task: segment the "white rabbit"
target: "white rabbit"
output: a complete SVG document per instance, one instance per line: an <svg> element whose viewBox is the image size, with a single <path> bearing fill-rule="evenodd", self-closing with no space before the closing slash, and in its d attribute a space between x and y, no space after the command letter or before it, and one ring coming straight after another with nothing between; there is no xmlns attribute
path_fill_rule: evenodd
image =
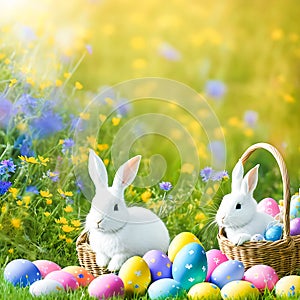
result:
<svg viewBox="0 0 300 300"><path fill-rule="evenodd" d="M257 165L248 172L243 179L244 170L243 165L240 159L232 171L232 188L231 193L224 196L220 206L216 215L216 220L219 226L224 228L228 239L235 245L240 245L247 241L249 241L254 234L259 234L264 235L265 230L272 221L274 221L273 217L267 214L257 211L257 203L253 196L253 191L255 190L258 180L258 171L259 165Z"/></svg>
<svg viewBox="0 0 300 300"><path fill-rule="evenodd" d="M122 165L118 170L115 176L112 187L108 187L108 178L106 169L104 164L94 151L90 149L88 167L90 176L95 186L95 193L89 214L87 215L85 228L89 233L90 246L96 254L96 262L99 267L107 267L109 271L114 271L119 270L123 263L130 257L136 255L143 256L147 251L155 249L166 252L169 244L169 234L166 227L159 217L149 210L141 207L127 207L124 198L124 190L132 183L136 176L140 164L141 156L135 156Z"/></svg>

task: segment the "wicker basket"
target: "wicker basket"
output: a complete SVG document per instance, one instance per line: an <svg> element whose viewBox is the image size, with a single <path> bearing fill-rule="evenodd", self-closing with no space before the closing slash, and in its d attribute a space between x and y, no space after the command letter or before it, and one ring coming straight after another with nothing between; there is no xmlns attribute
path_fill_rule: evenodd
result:
<svg viewBox="0 0 300 300"><path fill-rule="evenodd" d="M92 273L92 275L96 277L100 275L110 273L107 268L100 268L96 263L96 256L95 252L91 249L91 247L89 243L89 236L87 231L83 231L79 236L77 239L76 244L76 248L79 261L80 265L88 271Z"/></svg>
<svg viewBox="0 0 300 300"><path fill-rule="evenodd" d="M279 166L283 184L283 197L284 201L283 222L283 238L274 242L269 241L253 242L247 242L240 246L233 245L227 238L224 229L220 228L218 236L218 242L221 250L228 258L242 261L247 269L254 265L261 264L269 265L275 269L279 277L282 277L289 274L295 273L297 269L300 269L300 235L296 236L290 236L290 201L289 178L284 160L278 150L269 144L263 143L259 143L251 146L245 151L241 158L242 162L245 163L251 154L258 149L264 149L270 152L276 160Z"/></svg>

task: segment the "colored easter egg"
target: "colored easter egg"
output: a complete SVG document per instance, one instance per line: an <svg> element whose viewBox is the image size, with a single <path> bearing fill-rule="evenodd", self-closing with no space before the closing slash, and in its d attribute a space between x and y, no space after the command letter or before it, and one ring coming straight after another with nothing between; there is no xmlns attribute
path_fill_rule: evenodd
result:
<svg viewBox="0 0 300 300"><path fill-rule="evenodd" d="M65 290L62 284L55 280L51 279L44 279L34 282L30 287L29 292L30 292L32 296L36 296L47 295L51 293L65 292Z"/></svg>
<svg viewBox="0 0 300 300"><path fill-rule="evenodd" d="M215 284L220 288L222 289L226 284L232 281L238 280L242 280L244 273L245 269L243 263L237 260L228 260L219 265L212 273L210 279L211 282Z"/></svg>
<svg viewBox="0 0 300 300"><path fill-rule="evenodd" d="M170 260L166 254L158 250L149 250L143 257L149 268L150 269L152 282L164 278L171 278L172 276L172 272L171 270L172 264Z"/></svg>
<svg viewBox="0 0 300 300"><path fill-rule="evenodd" d="M281 239L283 231L282 225L280 224L276 225L273 225L267 228L266 232L265 232L264 236L267 241L276 241L280 239Z"/></svg>
<svg viewBox="0 0 300 300"><path fill-rule="evenodd" d="M184 289L189 290L191 286L204 281L206 277L207 273L207 261L206 254L202 246L198 243L189 243L180 250L176 256L173 263L172 270L172 275L174 279L181 284Z"/></svg>
<svg viewBox="0 0 300 300"><path fill-rule="evenodd" d="M258 299L260 294L259 290L251 283L247 281L237 280L236 281L232 281L226 284L221 290L221 295L223 299L228 299L233 300L238 299L236 300L245 299Z"/></svg>
<svg viewBox="0 0 300 300"><path fill-rule="evenodd" d="M245 272L244 279L245 280L254 284L257 289L262 290L266 289L271 290L273 289L279 278L276 272L272 267L265 265L255 265L250 268Z"/></svg>
<svg viewBox="0 0 300 300"><path fill-rule="evenodd" d="M148 295L151 300L158 299L167 299L179 297L184 293L184 290L178 282L173 279L169 278L164 278L154 282L149 286L148 291Z"/></svg>
<svg viewBox="0 0 300 300"><path fill-rule="evenodd" d="M298 193L297 195L293 195L290 202L290 218L292 219L296 218L300 218L300 196Z"/></svg>
<svg viewBox="0 0 300 300"><path fill-rule="evenodd" d="M31 261L24 259L16 259L7 264L4 270L4 276L5 280L11 283L15 286L18 285L22 287L24 287L28 285L30 285L34 282L43 279L39 270Z"/></svg>
<svg viewBox="0 0 300 300"><path fill-rule="evenodd" d="M188 293L188 298L193 300L193 299L197 300L198 299L217 299L215 300L221 299L221 295L219 287L214 284L207 282L203 282L192 286Z"/></svg>
<svg viewBox="0 0 300 300"><path fill-rule="evenodd" d="M151 275L150 270L147 264L143 258L138 256L135 256L128 259L121 267L119 272L119 276L122 280L124 284L125 293L130 294L144 294L147 288L151 281Z"/></svg>
<svg viewBox="0 0 300 300"><path fill-rule="evenodd" d="M55 263L51 261L47 260L35 260L37 261L33 261L33 262L39 270L43 278L48 274L54 271L61 270L61 267Z"/></svg>
<svg viewBox="0 0 300 300"><path fill-rule="evenodd" d="M290 275L282 278L276 283L275 288L275 292L276 296L281 297L293 297L300 294L300 276L296 275Z"/></svg>
<svg viewBox="0 0 300 300"><path fill-rule="evenodd" d="M251 237L250 241L252 242L256 242L263 241L264 240L264 236L261 234L255 234Z"/></svg>
<svg viewBox="0 0 300 300"><path fill-rule="evenodd" d="M80 287L81 286L86 286L90 284L90 282L94 280L94 276L89 272L83 268L79 266L69 266L64 268L61 270L71 274L75 277Z"/></svg>
<svg viewBox="0 0 300 300"><path fill-rule="evenodd" d="M295 218L290 221L290 232L291 236L293 236L300 235L300 218Z"/></svg>
<svg viewBox="0 0 300 300"><path fill-rule="evenodd" d="M92 297L96 297L97 299L101 299L101 300L124 295L124 284L121 278L118 276L114 274L103 274L105 275L101 275L92 281L88 287L88 291L90 296Z"/></svg>
<svg viewBox="0 0 300 300"><path fill-rule="evenodd" d="M57 281L62 284L65 290L70 290L68 289L74 290L78 288L79 286L79 285L75 277L71 274L67 272L60 270L56 271L54 271L46 275L45 279L52 279Z"/></svg>
<svg viewBox="0 0 300 300"><path fill-rule="evenodd" d="M214 270L217 267L222 263L228 260L228 259L225 254L223 254L220 250L216 249L212 249L206 252L207 260L207 266L208 264L207 272L206 281L208 281L211 275L211 274Z"/></svg>
<svg viewBox="0 0 300 300"><path fill-rule="evenodd" d="M280 211L278 203L272 198L265 198L259 202L257 206L257 210L260 212L263 212L272 216L273 217L275 217Z"/></svg>
<svg viewBox="0 0 300 300"><path fill-rule="evenodd" d="M190 232L183 232L175 236L175 237L171 242L168 249L168 256L172 263L174 261L175 257L180 250L186 245L190 243L194 243L195 242L200 244L201 245L202 245L198 238L192 233Z"/></svg>

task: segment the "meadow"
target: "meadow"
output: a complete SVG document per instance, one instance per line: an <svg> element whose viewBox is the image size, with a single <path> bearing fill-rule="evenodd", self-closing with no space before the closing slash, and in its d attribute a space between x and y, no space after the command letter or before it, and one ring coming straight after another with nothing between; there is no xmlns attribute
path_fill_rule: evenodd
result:
<svg viewBox="0 0 300 300"><path fill-rule="evenodd" d="M4 282L2 271L7 262L17 258L53 260L62 266L78 265L75 242L83 227L93 194L93 188L87 173L88 149L93 148L107 165L110 183L118 166L130 157L141 153L142 161L137 180L126 190L125 197L128 205L142 205L155 211L165 222L172 237L183 231L191 231L199 237L206 250L218 247L214 217L223 195L229 192L231 169L248 146L261 141L273 144L282 154L286 162L291 181L291 193L295 194L300 187L299 95L300 30L298 24L300 9L297 1L248 2L239 0L217 1L175 0L170 3L154 0L142 2L114 0L110 1L76 0L71 3L65 2L27 0L21 1L0 0L0 109L0 299L31 299L28 289L17 289ZM259 183L254 195L258 201L266 197L272 197L278 201L282 199L282 185L278 167L271 155L259 150L247 163L246 169L260 162ZM87 290L81 289L70 294L69 299L88 299ZM159 182L171 182L173 188L169 191L160 188ZM274 299L273 293L265 293L261 298Z"/></svg>

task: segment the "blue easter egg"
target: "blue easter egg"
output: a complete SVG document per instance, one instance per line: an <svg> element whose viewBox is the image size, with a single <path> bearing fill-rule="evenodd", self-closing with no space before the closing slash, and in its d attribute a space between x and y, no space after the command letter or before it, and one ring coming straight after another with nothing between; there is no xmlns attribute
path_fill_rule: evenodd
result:
<svg viewBox="0 0 300 300"><path fill-rule="evenodd" d="M292 219L296 218L300 218L300 196L298 195L294 195L291 200L290 205L290 218Z"/></svg>
<svg viewBox="0 0 300 300"><path fill-rule="evenodd" d="M161 251L157 250L149 250L143 257L143 258L146 262L149 268L150 269L152 282L164 278L172 278L172 272L171 270L172 264L170 260L166 254Z"/></svg>
<svg viewBox="0 0 300 300"><path fill-rule="evenodd" d="M149 298L152 300L156 299L160 299L173 298L179 297L184 293L184 289L182 287L178 282L173 279L169 278L164 278L154 282L149 286L148 291Z"/></svg>
<svg viewBox="0 0 300 300"><path fill-rule="evenodd" d="M211 276L210 281L216 285L221 289L228 283L232 281L238 280L242 280L244 273L245 269L243 264L241 261L235 260L229 260L225 262L224 262L217 267L212 273Z"/></svg>
<svg viewBox="0 0 300 300"><path fill-rule="evenodd" d="M265 233L265 239L269 241L276 241L280 239L282 235L283 230L281 225L274 225L268 228L267 229Z"/></svg>
<svg viewBox="0 0 300 300"><path fill-rule="evenodd" d="M16 259L7 264L4 270L4 276L5 280L13 284L14 286L19 285L20 287L24 287L30 285L34 282L43 279L39 270L31 261L23 259Z"/></svg>
<svg viewBox="0 0 300 300"><path fill-rule="evenodd" d="M173 263L172 270L172 274L174 279L179 282L184 289L189 290L192 286L205 280L207 273L207 259L205 251L203 247L198 243L189 243L180 250L176 256Z"/></svg>

